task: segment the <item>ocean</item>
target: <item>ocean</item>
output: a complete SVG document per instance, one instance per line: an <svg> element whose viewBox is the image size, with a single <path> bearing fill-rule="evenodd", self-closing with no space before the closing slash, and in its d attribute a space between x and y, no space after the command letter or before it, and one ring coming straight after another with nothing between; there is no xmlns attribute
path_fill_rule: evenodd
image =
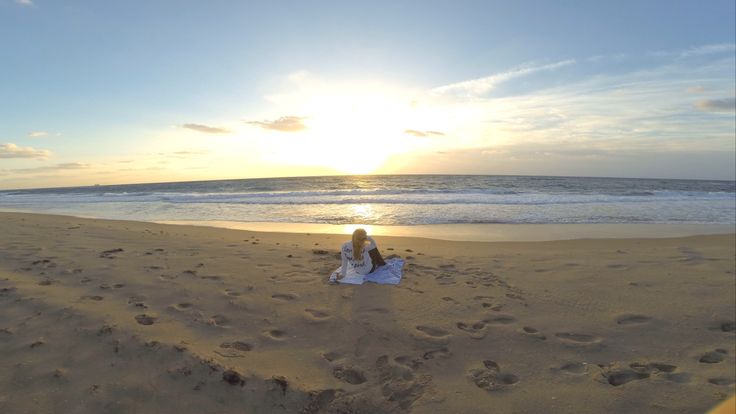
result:
<svg viewBox="0 0 736 414"><path fill-rule="evenodd" d="M502 223L506 224L627 223L686 223L733 224L736 220L736 181L520 176L400 175L379 176L341 176L250 179L100 186L0 191L0 210L72 215L86 217L148 221L204 221L395 225Z"/></svg>

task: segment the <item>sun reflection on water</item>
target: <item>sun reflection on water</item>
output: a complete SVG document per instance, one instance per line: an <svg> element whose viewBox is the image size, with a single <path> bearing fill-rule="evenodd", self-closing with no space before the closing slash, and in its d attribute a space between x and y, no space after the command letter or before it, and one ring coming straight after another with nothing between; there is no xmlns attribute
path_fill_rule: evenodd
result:
<svg viewBox="0 0 736 414"><path fill-rule="evenodd" d="M361 228L365 229L369 234L372 232L372 225L360 224L361 222L370 222L375 214L371 205L367 204L356 204L351 206L352 213L354 220L357 224L348 224L343 226L343 232L346 234L352 234L356 229Z"/></svg>
<svg viewBox="0 0 736 414"><path fill-rule="evenodd" d="M373 218L375 214L371 205L367 204L356 204L351 206L353 213L359 221L367 221L372 218Z"/></svg>

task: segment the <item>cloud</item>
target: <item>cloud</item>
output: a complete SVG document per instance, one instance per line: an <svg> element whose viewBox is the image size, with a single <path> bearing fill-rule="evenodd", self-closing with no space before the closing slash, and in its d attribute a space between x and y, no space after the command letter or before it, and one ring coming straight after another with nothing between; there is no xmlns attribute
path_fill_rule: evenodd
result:
<svg viewBox="0 0 736 414"><path fill-rule="evenodd" d="M680 53L680 56L685 57L704 55L710 54L725 53L733 53L736 49L736 44L713 44L711 45L705 45L688 49Z"/></svg>
<svg viewBox="0 0 736 414"><path fill-rule="evenodd" d="M55 172L69 170L74 170L87 169L91 167L91 165L86 163L74 162L68 163L61 163L50 166L37 167L31 168L27 168L3 170L10 173L17 173L40 172Z"/></svg>
<svg viewBox="0 0 736 414"><path fill-rule="evenodd" d="M307 128L303 121L307 117L289 116L284 116L272 121L265 120L263 121L250 121L246 123L258 126L265 129L274 130L284 132L297 132Z"/></svg>
<svg viewBox="0 0 736 414"><path fill-rule="evenodd" d="M736 96L731 98L717 99L706 100L702 100L698 101L695 105L699 110L709 112L732 112L736 111Z"/></svg>
<svg viewBox="0 0 736 414"><path fill-rule="evenodd" d="M422 131L410 129L406 129L403 133L411 135L418 137L425 137L430 135L443 136L445 135L445 133L437 131Z"/></svg>
<svg viewBox="0 0 736 414"><path fill-rule="evenodd" d="M12 143L0 145L0 158L25 158L46 159L51 156L51 152L47 150L40 149L36 149L31 147L20 147Z"/></svg>
<svg viewBox="0 0 736 414"><path fill-rule="evenodd" d="M206 150L190 150L188 151L182 151L166 152L158 153L157 155L166 157L184 159L194 158L194 157L207 154L210 152Z"/></svg>
<svg viewBox="0 0 736 414"><path fill-rule="evenodd" d="M32 0L15 0L16 3L25 6L34 6L34 4Z"/></svg>
<svg viewBox="0 0 736 414"><path fill-rule="evenodd" d="M528 75L537 72L557 69L575 63L575 60L565 60L560 62L539 66L534 66L526 65L504 72L491 75L486 77L459 82L434 88L431 92L436 95L448 95L474 97L486 94L492 90L499 84L512 79Z"/></svg>
<svg viewBox="0 0 736 414"><path fill-rule="evenodd" d="M44 131L32 131L27 134L28 137L33 138L43 137L48 135L48 132Z"/></svg>
<svg viewBox="0 0 736 414"><path fill-rule="evenodd" d="M64 163L57 164L53 166L47 167L44 169L51 170L68 170L87 169L91 167L91 165L86 163L74 162ZM40 167L36 169L44 168L44 167Z"/></svg>
<svg viewBox="0 0 736 414"><path fill-rule="evenodd" d="M172 153L172 154L179 155L200 155L208 153L208 151L204 150L198 150L196 151L177 151Z"/></svg>
<svg viewBox="0 0 736 414"><path fill-rule="evenodd" d="M700 93L704 93L706 90L704 87L700 86L694 86L686 89L686 92L696 94Z"/></svg>
<svg viewBox="0 0 736 414"><path fill-rule="evenodd" d="M181 128L189 129L200 132L212 134L225 134L233 132L224 128L215 127L199 124L188 123L181 125Z"/></svg>

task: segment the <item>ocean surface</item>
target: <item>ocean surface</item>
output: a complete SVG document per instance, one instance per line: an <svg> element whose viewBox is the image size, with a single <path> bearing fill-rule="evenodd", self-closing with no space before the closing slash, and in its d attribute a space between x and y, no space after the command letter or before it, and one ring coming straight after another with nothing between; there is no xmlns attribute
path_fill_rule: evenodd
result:
<svg viewBox="0 0 736 414"><path fill-rule="evenodd" d="M38 212L100 218L148 221L211 221L391 225L409 225L471 223L540 223L553 224L576 223L715 223L733 224L736 220L736 181L515 176L395 175L391 176L346 176L249 179L0 191L0 210Z"/></svg>

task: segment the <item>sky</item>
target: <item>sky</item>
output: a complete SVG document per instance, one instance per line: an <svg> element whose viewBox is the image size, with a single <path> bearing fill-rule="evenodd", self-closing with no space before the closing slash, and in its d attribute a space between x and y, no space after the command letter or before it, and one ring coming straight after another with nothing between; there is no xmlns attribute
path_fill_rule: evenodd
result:
<svg viewBox="0 0 736 414"><path fill-rule="evenodd" d="M115 2L88 0L0 0L0 189L266 177L347 174L491 174L678 178L735 180L736 176L736 29L734 1L430 1L324 1L132 0Z"/></svg>

